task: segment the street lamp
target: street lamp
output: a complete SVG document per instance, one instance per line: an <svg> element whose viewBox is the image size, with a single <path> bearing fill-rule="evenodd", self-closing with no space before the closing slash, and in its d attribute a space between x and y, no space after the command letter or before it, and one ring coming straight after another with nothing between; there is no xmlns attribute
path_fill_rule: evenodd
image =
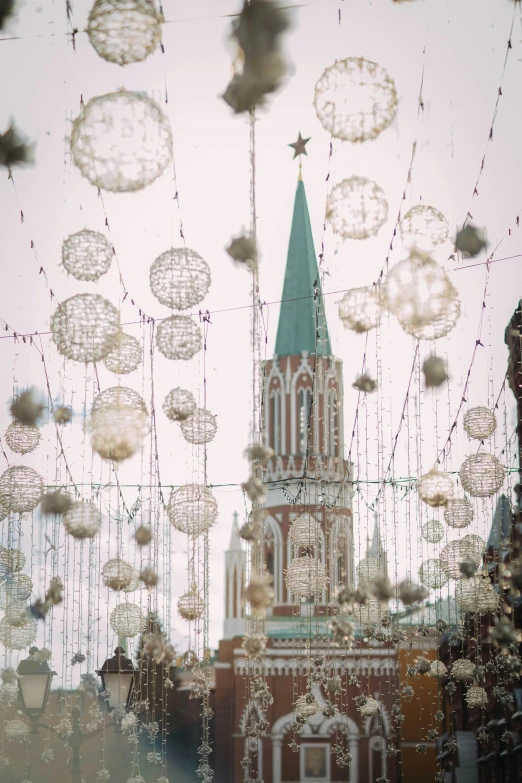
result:
<svg viewBox="0 0 522 783"><path fill-rule="evenodd" d="M103 689L109 692L107 703L110 710L122 706L128 707L132 698L134 687L134 678L136 671L132 661L126 657L125 650L121 647L117 647L114 656L106 660L97 673L102 678Z"/></svg>
<svg viewBox="0 0 522 783"><path fill-rule="evenodd" d="M34 655L39 652L37 647L32 647L29 652L30 658L20 661L16 672L20 678L18 682L19 690L19 698L21 709L29 716L31 723L31 733L38 734L38 719L45 710L49 696L52 676L57 673L51 670L46 661L41 661Z"/></svg>

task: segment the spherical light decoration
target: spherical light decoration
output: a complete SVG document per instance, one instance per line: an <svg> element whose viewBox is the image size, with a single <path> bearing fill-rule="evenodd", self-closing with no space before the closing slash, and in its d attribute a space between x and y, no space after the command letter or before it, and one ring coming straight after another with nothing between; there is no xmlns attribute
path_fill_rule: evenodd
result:
<svg viewBox="0 0 522 783"><path fill-rule="evenodd" d="M43 491L43 480L36 471L31 468L24 466L14 466L7 469L0 478L0 496L6 496L10 511L20 513L33 511L40 502Z"/></svg>
<svg viewBox="0 0 522 783"><path fill-rule="evenodd" d="M115 386L107 389L98 394L94 399L91 410L92 414L104 408L110 408L117 406L130 408L143 413L148 417L148 410L144 401L140 395L132 389L124 386Z"/></svg>
<svg viewBox="0 0 522 783"><path fill-rule="evenodd" d="M472 686L468 688L468 689L465 697L469 708L485 708L488 702L488 698L485 689L479 686Z"/></svg>
<svg viewBox="0 0 522 783"><path fill-rule="evenodd" d="M27 600L30 596L33 588L33 584L31 578L23 573L17 572L12 574L8 574L0 583L0 608L5 609L10 602L22 602Z"/></svg>
<svg viewBox="0 0 522 783"><path fill-rule="evenodd" d="M376 625L389 616L388 603L377 598L368 598L366 604L356 604L353 611L354 617L361 626L369 626Z"/></svg>
<svg viewBox="0 0 522 783"><path fill-rule="evenodd" d="M439 660L434 660L430 665L430 669L429 674L432 678L437 679L443 679L447 674L447 668L444 663Z"/></svg>
<svg viewBox="0 0 522 783"><path fill-rule="evenodd" d="M202 338L201 331L197 324L188 316L172 316L165 319L159 324L157 332L157 344L160 351L167 359L176 360L189 360L202 349Z"/></svg>
<svg viewBox="0 0 522 783"><path fill-rule="evenodd" d="M444 510L444 520L449 527L456 528L464 528L468 526L473 519L473 509L467 498L455 498L450 500L449 500Z"/></svg>
<svg viewBox="0 0 522 783"><path fill-rule="evenodd" d="M154 182L172 161L172 134L169 121L157 104L142 93L123 90L92 98L82 109L72 126L71 147L73 161L83 174L95 187L112 192L127 192L140 190Z"/></svg>
<svg viewBox="0 0 522 783"><path fill-rule="evenodd" d="M191 589L183 595L182 595L178 601L178 612L182 618L189 621L193 621L202 618L205 608L205 603L198 591L196 586L192 585Z"/></svg>
<svg viewBox="0 0 522 783"><path fill-rule="evenodd" d="M137 570L121 558L114 558L106 562L102 568L102 576L104 585L115 591L124 590L130 587L138 580L139 574Z"/></svg>
<svg viewBox="0 0 522 783"><path fill-rule="evenodd" d="M119 312L109 301L98 294L85 293L75 295L59 305L51 319L52 338L59 352L67 358L76 361L85 363L101 361L111 349L112 341L119 329Z"/></svg>
<svg viewBox="0 0 522 783"><path fill-rule="evenodd" d="M422 530L422 537L427 543L435 544L441 541L444 536L444 528L442 524L436 520L430 520L423 525Z"/></svg>
<svg viewBox="0 0 522 783"><path fill-rule="evenodd" d="M0 711L2 711L16 702L18 698L18 685L16 681L11 683L5 683L0 686Z"/></svg>
<svg viewBox="0 0 522 783"><path fill-rule="evenodd" d="M194 414L196 407L194 396L190 391L176 387L166 396L162 407L165 414L170 420L180 422L184 421Z"/></svg>
<svg viewBox="0 0 522 783"><path fill-rule="evenodd" d="M217 502L212 492L205 485L189 484L172 491L168 502L167 513L173 526L181 532L185 533L192 537L196 537L208 531L217 519L218 511Z"/></svg>
<svg viewBox="0 0 522 783"><path fill-rule="evenodd" d="M9 741L23 742L28 739L29 727L23 719L14 719L5 722L4 730L5 738Z"/></svg>
<svg viewBox="0 0 522 783"><path fill-rule="evenodd" d="M11 549L0 546L0 579L8 575L22 570L26 562L26 558L22 551L17 549Z"/></svg>
<svg viewBox="0 0 522 783"><path fill-rule="evenodd" d="M440 559L428 559L422 563L418 570L419 579L422 584L431 589L439 589L447 583L448 577L442 567Z"/></svg>
<svg viewBox="0 0 522 783"><path fill-rule="evenodd" d="M379 703L375 699L371 697L367 697L365 703L359 707L360 714L364 717L373 717L378 713L379 709Z"/></svg>
<svg viewBox="0 0 522 783"><path fill-rule="evenodd" d="M142 449L144 437L149 430L147 415L140 410L115 403L111 405L102 407L94 412L91 417L90 426L92 437L92 449L105 459L121 462L131 457Z"/></svg>
<svg viewBox="0 0 522 783"><path fill-rule="evenodd" d="M467 682L472 681L476 670L476 667L474 663L468 659L463 658L455 661L452 666L451 671L451 676L455 679L462 682Z"/></svg>
<svg viewBox="0 0 522 783"><path fill-rule="evenodd" d="M143 358L143 349L137 339L130 335L119 332L111 343L111 348L105 356L104 363L108 370L118 375L128 374L134 371L142 364Z"/></svg>
<svg viewBox="0 0 522 783"><path fill-rule="evenodd" d="M22 601L9 601L6 606L5 611L5 619L8 624L13 627L22 628L32 624L32 619L28 605Z"/></svg>
<svg viewBox="0 0 522 783"><path fill-rule="evenodd" d="M101 514L93 502L74 502L63 516L63 523L66 531L76 539L93 538L98 532L101 526Z"/></svg>
<svg viewBox="0 0 522 783"><path fill-rule="evenodd" d="M363 287L349 290L340 301L338 308L339 316L345 328L353 331L357 333L364 333L376 327L380 321L382 313L381 298L377 287Z"/></svg>
<svg viewBox="0 0 522 783"><path fill-rule="evenodd" d="M334 233L339 235L344 239L366 239L377 234L388 218L388 205L382 190L376 183L361 177L354 176L344 180L333 188L328 198L327 205L327 218Z"/></svg>
<svg viewBox="0 0 522 783"><path fill-rule="evenodd" d="M41 438L41 434L39 428L33 425L25 425L18 421L13 421L6 430L5 435L5 439L8 446L14 453L25 454L31 452L39 445Z"/></svg>
<svg viewBox="0 0 522 783"><path fill-rule="evenodd" d="M193 414L180 423L182 433L186 441L192 444L204 444L212 441L217 431L217 424L215 418L210 411L200 408L196 408Z"/></svg>
<svg viewBox="0 0 522 783"><path fill-rule="evenodd" d="M448 543L440 552L440 558L441 566L448 579L457 579L461 578L460 563L466 560L471 560L479 566L482 561L483 554L485 550L485 542L478 536L472 534Z"/></svg>
<svg viewBox="0 0 522 783"><path fill-rule="evenodd" d="M0 495L0 521L2 521L9 515L10 511L10 499L8 495Z"/></svg>
<svg viewBox="0 0 522 783"><path fill-rule="evenodd" d="M161 39L161 17L150 0L96 0L90 12L87 31L90 42L99 56L105 60L122 66L143 61L157 49Z"/></svg>
<svg viewBox="0 0 522 783"><path fill-rule="evenodd" d="M102 234L88 229L84 229L70 236L62 244L62 263L66 270L75 278L82 281L96 281L109 270L113 256L113 250L106 237Z"/></svg>
<svg viewBox="0 0 522 783"><path fill-rule="evenodd" d="M463 421L463 426L469 438L481 440L488 439L495 431L497 424L496 415L490 410L482 405L474 408L469 409L464 416Z"/></svg>
<svg viewBox="0 0 522 783"><path fill-rule="evenodd" d="M421 500L431 507L441 507L446 505L453 495L453 483L449 474L439 471L434 467L426 474L419 478L418 483L418 490Z"/></svg>
<svg viewBox="0 0 522 783"><path fill-rule="evenodd" d="M160 303L176 310L183 310L199 304L205 297L211 284L211 278L209 266L197 252L187 248L178 248L168 250L159 256L153 263L150 270L150 281L151 291Z"/></svg>
<svg viewBox="0 0 522 783"><path fill-rule="evenodd" d="M370 557L362 559L356 567L356 573L359 583L368 584L376 580L381 573L382 570L377 559Z"/></svg>
<svg viewBox="0 0 522 783"><path fill-rule="evenodd" d="M462 465L459 473L462 486L464 490L474 497L490 497L500 490L504 481L505 475L505 470L501 462L493 455L481 452L472 455L467 458Z"/></svg>
<svg viewBox="0 0 522 783"><path fill-rule="evenodd" d="M244 650L247 657L257 659L262 658L265 653L267 638L263 633L257 632L246 633L242 643L242 647Z"/></svg>
<svg viewBox="0 0 522 783"><path fill-rule="evenodd" d="M456 290L444 269L428 256L412 252L409 258L399 262L390 270L387 281L386 292L389 309L395 316L406 333L420 340L435 340L448 334L455 326L460 316L460 301Z"/></svg>
<svg viewBox="0 0 522 783"><path fill-rule="evenodd" d="M37 632L36 623L32 617L27 625L20 627L11 626L4 617L0 622L0 641L7 649L14 650L22 650L33 644L36 638Z"/></svg>
<svg viewBox="0 0 522 783"><path fill-rule="evenodd" d="M326 568L318 559L308 555L303 555L305 556L293 559L286 572L286 586L295 596L303 598L309 598L320 595L327 585L327 575Z"/></svg>
<svg viewBox="0 0 522 783"><path fill-rule="evenodd" d="M484 579L480 576L475 576L468 579L464 579L459 582L456 587L455 596L456 601L462 611L477 614L483 614L497 611L500 601L499 596L488 579Z"/></svg>
<svg viewBox="0 0 522 783"><path fill-rule="evenodd" d="M290 540L294 546L303 547L313 547L319 542L321 526L314 517L309 513L305 513L297 517L292 523L289 530L289 536Z"/></svg>
<svg viewBox="0 0 522 783"><path fill-rule="evenodd" d="M117 636L126 638L130 638L145 630L147 623L141 609L138 605L130 603L121 603L111 612L110 619L110 625Z"/></svg>
<svg viewBox="0 0 522 783"><path fill-rule="evenodd" d="M431 206L419 204L412 207L401 220L399 226L402 241L404 246L409 250L416 248L427 251L448 240L449 227L445 216L438 210Z"/></svg>
<svg viewBox="0 0 522 783"><path fill-rule="evenodd" d="M374 139L392 123L397 107L397 97L393 81L385 69L376 63L363 58L349 57L330 66L326 69L316 84L314 102L317 117L325 129L333 136L354 143Z"/></svg>
<svg viewBox="0 0 522 783"><path fill-rule="evenodd" d="M309 718L321 711L321 706L315 697L311 694L307 695L302 695L296 699L294 707L295 714L303 718Z"/></svg>

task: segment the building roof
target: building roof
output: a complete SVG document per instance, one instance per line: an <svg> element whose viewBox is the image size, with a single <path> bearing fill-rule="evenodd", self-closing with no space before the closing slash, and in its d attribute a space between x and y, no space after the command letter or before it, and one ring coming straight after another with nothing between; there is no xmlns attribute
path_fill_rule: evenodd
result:
<svg viewBox="0 0 522 783"><path fill-rule="evenodd" d="M366 557L377 560L381 569L385 573L387 573L387 555L382 542L377 515L375 516L374 528L371 541L368 537L367 542L367 552Z"/></svg>
<svg viewBox="0 0 522 783"><path fill-rule="evenodd" d="M288 251L275 351L277 356L300 355L303 351L322 356L328 356L332 354L326 318L310 221L303 180L299 179L295 199L293 216ZM314 291L318 291L318 296L314 299Z"/></svg>
<svg viewBox="0 0 522 783"><path fill-rule="evenodd" d="M498 500L495 510L487 543L487 550L492 546L494 550L499 551L503 548L503 542L510 537L511 521L511 509L509 501L505 494L501 494Z"/></svg>

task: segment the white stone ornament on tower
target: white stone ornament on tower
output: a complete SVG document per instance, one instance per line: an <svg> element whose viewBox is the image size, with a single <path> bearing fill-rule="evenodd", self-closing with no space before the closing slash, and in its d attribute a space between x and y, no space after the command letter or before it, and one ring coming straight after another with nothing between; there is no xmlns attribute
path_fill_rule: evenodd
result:
<svg viewBox="0 0 522 783"><path fill-rule="evenodd" d="M85 363L101 361L111 349L113 339L119 331L119 312L109 301L98 294L76 294L59 305L51 319L51 326L52 338L59 352L67 358L76 361Z"/></svg>
<svg viewBox="0 0 522 783"><path fill-rule="evenodd" d="M333 232L345 239L352 239L363 240L376 235L387 220L388 216L388 205L381 188L374 182L358 176L353 176L335 185L328 196L326 216Z"/></svg>
<svg viewBox="0 0 522 783"><path fill-rule="evenodd" d="M109 270L114 253L112 248L107 239L103 234L88 229L84 229L66 238L62 245L62 263L67 272L77 280L95 282Z"/></svg>
<svg viewBox="0 0 522 783"><path fill-rule="evenodd" d="M196 252L188 248L173 248L161 254L153 263L150 269L150 281L151 291L161 304L165 305L174 310L184 310L199 304L205 298L211 283L210 269L205 260Z"/></svg>
<svg viewBox="0 0 522 783"><path fill-rule="evenodd" d="M161 40L161 31L162 17L156 10L152 0L96 0L90 12L87 31L90 42L99 56L109 62L123 66L143 61L156 50Z"/></svg>
<svg viewBox="0 0 522 783"><path fill-rule="evenodd" d="M202 349L202 337L201 330L191 317L187 316L176 315L165 319L159 324L157 332L157 345L159 350L167 359L174 360L190 360Z"/></svg>

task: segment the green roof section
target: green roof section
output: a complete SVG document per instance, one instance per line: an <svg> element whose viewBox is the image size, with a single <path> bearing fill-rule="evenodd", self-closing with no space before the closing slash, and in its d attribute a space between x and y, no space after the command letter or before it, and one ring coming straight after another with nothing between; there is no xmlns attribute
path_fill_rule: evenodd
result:
<svg viewBox="0 0 522 783"><path fill-rule="evenodd" d="M281 305L275 350L277 356L300 355L303 351L320 356L331 356L332 354L323 300L306 196L303 180L299 179L295 199ZM314 300L314 289L319 294Z"/></svg>

